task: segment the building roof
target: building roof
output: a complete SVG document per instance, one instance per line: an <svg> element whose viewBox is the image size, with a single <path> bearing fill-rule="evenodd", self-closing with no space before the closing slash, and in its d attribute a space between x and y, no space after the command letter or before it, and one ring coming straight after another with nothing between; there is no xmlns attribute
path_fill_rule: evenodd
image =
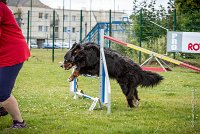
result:
<svg viewBox="0 0 200 134"><path fill-rule="evenodd" d="M25 7L30 7L31 5L31 1L32 1L32 7L37 7L46 8L50 8L50 7L44 4L39 0L13 0L9 0L7 5L10 6L16 6L20 7L18 6Z"/></svg>

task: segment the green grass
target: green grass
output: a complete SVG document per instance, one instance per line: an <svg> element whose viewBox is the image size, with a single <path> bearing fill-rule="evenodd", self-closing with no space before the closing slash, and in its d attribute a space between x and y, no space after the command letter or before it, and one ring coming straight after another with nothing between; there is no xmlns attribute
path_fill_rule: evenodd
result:
<svg viewBox="0 0 200 134"><path fill-rule="evenodd" d="M10 116L0 117L0 133L5 134L55 134L92 134L96 133L115 134L119 133L130 134L196 134L200 133L200 121L199 117L200 111L200 75L190 70L178 67L174 68L172 72L161 73L165 79L161 84L153 88L138 88L139 94L141 99L139 108L129 109L127 106L125 98L115 80L111 80L112 95L111 100L112 105L111 108L112 112L109 116L105 107L101 110L88 111L92 101L85 99L74 100L69 94L69 83L66 81L72 71L66 71L60 68L58 62L63 60L63 57L66 51L56 50L55 53L55 62L51 63L51 51L31 49L32 57L26 62L17 79L13 94L18 100L22 114L28 125L28 128L16 130L5 129L11 125L11 120ZM79 88L89 95L94 96L98 96L98 79L79 76ZM195 126L192 128L192 90L195 89Z"/></svg>

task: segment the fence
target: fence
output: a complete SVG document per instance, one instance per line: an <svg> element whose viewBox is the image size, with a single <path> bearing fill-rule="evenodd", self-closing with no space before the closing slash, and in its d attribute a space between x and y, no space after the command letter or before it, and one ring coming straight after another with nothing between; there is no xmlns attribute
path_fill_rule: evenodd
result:
<svg viewBox="0 0 200 134"><path fill-rule="evenodd" d="M163 11L158 14L152 13L145 9L136 11L138 12L124 10L122 11L100 11L78 10L68 10L58 9L54 10L50 8L39 8L35 7L30 10L30 8L18 8L14 7L13 10L17 21L22 30L24 35L31 46L37 45L38 48L45 48L45 43L48 44L55 43L54 46L58 45L63 49L71 47L74 42L95 41L99 44L98 29L103 26L107 35L111 33L113 37L117 38L126 42L132 43L145 48L149 49L158 53L165 54L166 52L166 36L167 31L200 31L200 22L198 17L199 13L199 10L192 10L186 13L182 14L176 12L176 10ZM147 55L135 51L133 52L121 47L110 45L114 48L125 53L132 58L138 58L138 62L140 63L146 59ZM197 15L192 16L191 13L195 13ZM174 56L175 59L175 53Z"/></svg>

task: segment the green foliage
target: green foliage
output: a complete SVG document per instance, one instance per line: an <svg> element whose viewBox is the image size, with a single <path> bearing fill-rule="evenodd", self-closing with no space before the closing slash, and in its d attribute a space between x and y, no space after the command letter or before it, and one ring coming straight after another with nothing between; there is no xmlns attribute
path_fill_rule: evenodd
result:
<svg viewBox="0 0 200 134"><path fill-rule="evenodd" d="M196 9L200 9L200 1L198 0L176 0L175 2L176 8L177 10L183 13L186 13L191 10Z"/></svg>
<svg viewBox="0 0 200 134"><path fill-rule="evenodd" d="M130 29L133 31L133 35L129 37L130 43L135 45L139 45L139 40L142 39L142 47L156 52L160 52L165 53L166 49L166 42L165 38L166 34L166 30L152 23L155 23L166 28L168 27L168 21L169 17L165 8L161 5L159 9L155 8L156 0L152 0L148 3L145 1L141 2L137 0L134 0L133 3L134 7L133 8L133 13L130 17L130 19L132 19L133 24ZM115 48L122 53L124 53L124 55L128 56L136 61L137 61L138 55L138 51L129 48L125 48L121 46L116 46L115 44ZM144 54L145 55L141 55L145 58L149 56ZM165 40L161 41L161 38ZM161 42L163 42L161 44L157 44Z"/></svg>
<svg viewBox="0 0 200 134"><path fill-rule="evenodd" d="M113 43L112 45L112 49L117 51L121 54L130 58L136 62L137 62L138 52L138 51L132 49L124 46L122 46L118 44ZM131 43L136 45L138 43L136 42L132 43L131 41Z"/></svg>
<svg viewBox="0 0 200 134"><path fill-rule="evenodd" d="M200 30L200 17L199 19L200 13L200 2L198 3L197 1L193 0L179 0L175 1L176 11L177 9L177 24L178 24L177 26L179 31L183 31L196 32L194 31L199 32Z"/></svg>
<svg viewBox="0 0 200 134"><path fill-rule="evenodd" d="M178 29L176 30L182 31L195 32L199 32L200 30L200 17L199 19L200 13L200 2L199 2L195 0L176 0L175 3L176 8L177 12L177 25L178 23L177 27Z"/></svg>
<svg viewBox="0 0 200 134"><path fill-rule="evenodd" d="M168 18L166 9L161 5L160 5L159 9L155 8L156 0L151 0L148 4L146 1L140 2L138 0L134 0L133 5L134 5L133 12L133 13L130 18L132 19L133 23L133 27L132 27L137 37L137 39L139 38L141 33L140 28L142 29L142 41L147 41L158 38L164 35L166 35L166 30L163 29L159 27L152 23L153 22L161 26L166 28L168 27L167 20Z"/></svg>
<svg viewBox="0 0 200 134"><path fill-rule="evenodd" d="M51 50L33 49L31 51L32 56L24 65L17 79L14 90L13 95L17 98L22 114L28 125L27 129L7 129L11 124L11 120L10 116L0 117L0 133L3 134L150 134L154 133L159 134L196 134L200 133L200 120L199 116L200 110L200 91L199 74L187 69L176 67L171 72L161 73L165 79L161 84L153 88L138 88L139 94L141 99L139 108L128 109L126 105L126 100L119 86L115 80L111 80L111 91L112 89L111 100L112 105L111 108L112 112L109 116L105 106L103 106L103 110L88 111L88 110L93 101L86 99L81 99L75 100L69 94L69 83L65 81L70 75L71 71L66 71L59 67L59 61L62 61L65 51L59 50L55 50L55 63L51 64ZM89 95L96 97L98 97L99 79L81 76L79 78L79 88ZM194 121L194 128L192 125L192 105L195 104ZM192 92L195 88L195 99L192 104Z"/></svg>

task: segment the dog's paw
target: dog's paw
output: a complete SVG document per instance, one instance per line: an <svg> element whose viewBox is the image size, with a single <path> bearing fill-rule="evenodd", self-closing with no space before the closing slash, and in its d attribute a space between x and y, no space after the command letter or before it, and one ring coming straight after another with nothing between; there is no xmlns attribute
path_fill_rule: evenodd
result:
<svg viewBox="0 0 200 134"><path fill-rule="evenodd" d="M68 80L66 81L71 82L75 79L71 77L69 78L68 79Z"/></svg>
<svg viewBox="0 0 200 134"><path fill-rule="evenodd" d="M140 103L139 104L139 100L133 100L133 103L134 107L139 107Z"/></svg>

